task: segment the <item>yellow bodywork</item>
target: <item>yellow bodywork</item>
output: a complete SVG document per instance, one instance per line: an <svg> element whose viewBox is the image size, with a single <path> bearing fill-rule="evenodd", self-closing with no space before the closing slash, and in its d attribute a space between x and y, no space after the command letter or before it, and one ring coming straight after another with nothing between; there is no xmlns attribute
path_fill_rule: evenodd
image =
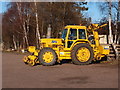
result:
<svg viewBox="0 0 120 90"><path fill-rule="evenodd" d="M34 46L30 46L29 45L28 50L31 54L33 53L33 55L30 55L24 57L23 60L25 63L31 65L29 66L33 66L37 63L39 63L38 59L38 55L40 51L41 50L36 50L36 47Z"/></svg>
<svg viewBox="0 0 120 90"><path fill-rule="evenodd" d="M64 28L67 29L67 33L65 39L65 40L57 38L56 39L54 38L49 38L41 39L40 42L40 49L47 47L49 47L53 49L56 53L58 58L58 62L64 59L71 59L71 51L74 46L80 43L87 43L92 47L94 54L94 56L95 60L99 60L106 55L108 55L110 51L109 52L109 47L100 45L99 41L99 37L98 34L97 29L102 27L106 25L107 24L100 26L97 24L93 24L87 28L86 26L73 25L69 25ZM27 56L29 57L25 57L24 62L28 62L29 63L28 61L30 60L32 64L32 65L36 63L38 58L38 54L40 51L41 50L37 50L35 46L30 46L29 48L28 46L28 51L35 54L31 55ZM77 58L83 62L87 60L90 56L90 53L88 49L86 48L80 48L82 49L78 50L77 54ZM52 58L53 60L53 54L52 56L51 52L46 52L43 56L44 61L47 63L51 62ZM76 29L77 29L77 36L75 40L71 40L69 39L70 31L71 28ZM88 39L88 35L89 35L88 33L89 31L93 33L95 44L92 44ZM84 29L85 35L85 39L80 39L79 36L79 29ZM72 43L69 47L69 42L73 42Z"/></svg>
<svg viewBox="0 0 120 90"><path fill-rule="evenodd" d="M28 51L32 53L33 52L35 52L36 48L35 46L29 46L28 49Z"/></svg>

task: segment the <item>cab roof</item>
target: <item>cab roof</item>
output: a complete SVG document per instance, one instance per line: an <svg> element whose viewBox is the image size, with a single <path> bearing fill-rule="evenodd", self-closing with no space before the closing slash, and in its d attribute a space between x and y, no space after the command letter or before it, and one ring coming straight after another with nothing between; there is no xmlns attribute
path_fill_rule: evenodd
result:
<svg viewBox="0 0 120 90"><path fill-rule="evenodd" d="M65 29L69 28L78 29L86 29L86 26L74 25L69 25L65 26Z"/></svg>

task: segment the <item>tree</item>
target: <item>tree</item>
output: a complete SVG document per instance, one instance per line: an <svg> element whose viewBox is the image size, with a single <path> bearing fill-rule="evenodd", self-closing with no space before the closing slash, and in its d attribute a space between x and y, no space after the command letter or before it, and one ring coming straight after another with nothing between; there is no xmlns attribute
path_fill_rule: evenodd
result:
<svg viewBox="0 0 120 90"><path fill-rule="evenodd" d="M37 47L39 47L40 37L39 27L39 23L38 20L39 22L38 17L38 13L37 4L35 0L34 0L35 10L36 23L36 33L37 43Z"/></svg>
<svg viewBox="0 0 120 90"><path fill-rule="evenodd" d="M38 40L40 40L44 34L46 36L48 25L51 24L52 32L52 37L57 37L59 36L59 32L61 32L65 25L72 24L81 24L86 25L84 24L88 23L87 19L83 17L82 11L87 10L89 9L81 6L88 3L84 2L63 2L34 2L23 2L19 1L21 2L12 2L9 4L9 8L8 11L3 14L3 26L2 24L3 30L3 35L4 39L3 39L6 48L13 48L17 49L22 48L27 48L27 46L32 45L38 46L39 45ZM37 43L36 41L37 39Z"/></svg>
<svg viewBox="0 0 120 90"><path fill-rule="evenodd" d="M101 21L102 21L102 24L104 19L104 23L110 22L109 23L109 32L110 38L108 39L112 39L111 36L112 38L112 34L113 36L113 40L108 40L112 42L110 43L114 42L116 44L118 40L119 32L118 27L118 23L120 19L120 13L119 15L120 9L120 1L116 2L104 2L100 4L100 9L102 13L102 14L106 15L106 16L105 15ZM109 16L109 20L108 17L106 17Z"/></svg>
<svg viewBox="0 0 120 90"><path fill-rule="evenodd" d="M0 14L0 45L2 42L2 14Z"/></svg>

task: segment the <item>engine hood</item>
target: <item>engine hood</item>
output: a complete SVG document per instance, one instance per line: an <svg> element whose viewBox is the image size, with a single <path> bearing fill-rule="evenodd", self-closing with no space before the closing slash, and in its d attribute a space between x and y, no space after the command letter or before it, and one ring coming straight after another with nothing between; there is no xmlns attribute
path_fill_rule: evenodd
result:
<svg viewBox="0 0 120 90"><path fill-rule="evenodd" d="M44 38L40 40L40 43L47 44L56 44L61 45L62 43L62 39L59 39L55 38L57 39L53 38Z"/></svg>

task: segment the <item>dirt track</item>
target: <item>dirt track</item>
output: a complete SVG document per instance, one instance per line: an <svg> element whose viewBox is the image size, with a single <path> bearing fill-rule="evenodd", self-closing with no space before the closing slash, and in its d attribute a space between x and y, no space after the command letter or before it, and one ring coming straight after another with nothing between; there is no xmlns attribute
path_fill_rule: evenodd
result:
<svg viewBox="0 0 120 90"><path fill-rule="evenodd" d="M8 53L3 53L3 60L2 58L3 64L2 73L3 77L2 84L2 88L118 88L118 68L116 64L95 64L80 66L79 65L67 64L58 65L46 67L46 66L39 65L32 67L29 66L24 64L22 60L23 56L23 55Z"/></svg>

